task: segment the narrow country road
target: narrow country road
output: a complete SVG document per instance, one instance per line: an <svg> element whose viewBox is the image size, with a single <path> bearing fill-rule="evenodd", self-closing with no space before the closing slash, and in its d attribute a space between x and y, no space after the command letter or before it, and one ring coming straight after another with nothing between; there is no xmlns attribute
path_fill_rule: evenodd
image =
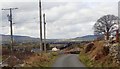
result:
<svg viewBox="0 0 120 69"><path fill-rule="evenodd" d="M65 54L61 56L57 59L56 60L56 61L53 65L52 67L85 67L79 60L78 56L75 54Z"/></svg>

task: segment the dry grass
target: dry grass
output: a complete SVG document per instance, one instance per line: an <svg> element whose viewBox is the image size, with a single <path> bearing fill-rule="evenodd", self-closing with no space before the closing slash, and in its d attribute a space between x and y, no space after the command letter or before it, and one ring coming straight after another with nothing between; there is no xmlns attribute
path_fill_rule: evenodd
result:
<svg viewBox="0 0 120 69"><path fill-rule="evenodd" d="M53 63L55 58L56 58L57 54L58 53L45 53L43 54L36 54L30 57L30 58L26 60L26 64L25 67L48 67Z"/></svg>
<svg viewBox="0 0 120 69"><path fill-rule="evenodd" d="M117 64L113 62L112 56L111 58L110 55L100 55L100 57L102 57L97 60L91 60L93 57L99 53L103 53L103 49L104 41L96 41L94 42L95 46L95 49L93 49L89 52L88 53L84 53L84 49L80 51L82 51L80 54L80 61L81 61L88 67L120 67L120 65ZM117 69L115 68L114 68L112 69Z"/></svg>
<svg viewBox="0 0 120 69"><path fill-rule="evenodd" d="M94 42L95 45L95 49L90 52L90 56L92 57L101 52L102 51L104 42L102 41L98 41L100 42Z"/></svg>

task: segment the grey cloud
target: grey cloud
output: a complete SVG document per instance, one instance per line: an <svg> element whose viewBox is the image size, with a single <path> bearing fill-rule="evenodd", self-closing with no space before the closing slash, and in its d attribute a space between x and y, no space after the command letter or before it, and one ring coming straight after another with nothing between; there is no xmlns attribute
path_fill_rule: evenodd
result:
<svg viewBox="0 0 120 69"><path fill-rule="evenodd" d="M77 37L89 34L93 34L93 30L92 28L97 19L104 15L108 14L112 14L117 15L117 2L109 3L111 2L44 2L42 7L43 11L42 13L46 13L47 31L47 38L70 38ZM31 3L32 2L28 3L24 2L17 3L13 2L15 3L8 4L4 7L11 6L20 8L19 9L12 12L14 12L13 16L14 14L13 21L17 24L13 25L15 26L14 34L27 35L37 37L39 37L39 30L38 9L38 4L37 2ZM5 25L9 27L5 22L8 22L6 16L8 12L5 12L3 16L2 14L3 19L3 23L5 23ZM8 34L8 30L6 28L5 31L1 31L4 32L6 34Z"/></svg>

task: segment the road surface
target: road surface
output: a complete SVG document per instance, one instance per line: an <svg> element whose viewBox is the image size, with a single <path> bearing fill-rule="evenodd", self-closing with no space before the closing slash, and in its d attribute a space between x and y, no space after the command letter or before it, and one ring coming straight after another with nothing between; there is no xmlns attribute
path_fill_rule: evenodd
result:
<svg viewBox="0 0 120 69"><path fill-rule="evenodd" d="M75 54L65 54L61 56L57 59L56 58L56 62L51 66L54 67L85 67L79 60L78 56Z"/></svg>

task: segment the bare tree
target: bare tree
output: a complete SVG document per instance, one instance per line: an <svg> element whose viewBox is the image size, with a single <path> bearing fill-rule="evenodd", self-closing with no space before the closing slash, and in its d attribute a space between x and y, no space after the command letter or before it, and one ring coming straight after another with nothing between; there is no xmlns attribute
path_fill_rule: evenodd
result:
<svg viewBox="0 0 120 69"><path fill-rule="evenodd" d="M99 34L103 35L104 34L105 35L107 40L109 40L109 37L112 33L113 32L116 30L116 25L118 25L118 17L113 15L106 15L104 16L97 20L97 21L94 25L94 34L97 35L101 35Z"/></svg>

